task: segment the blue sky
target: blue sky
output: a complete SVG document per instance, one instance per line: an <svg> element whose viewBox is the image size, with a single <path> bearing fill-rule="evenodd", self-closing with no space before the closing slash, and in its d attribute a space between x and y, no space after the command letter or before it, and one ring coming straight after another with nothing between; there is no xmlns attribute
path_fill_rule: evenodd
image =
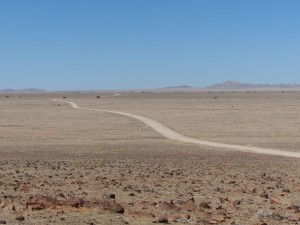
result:
<svg viewBox="0 0 300 225"><path fill-rule="evenodd" d="M253 0L249 1L221 0L118 0L47 0L43 1L37 0L10 0L0 2L0 89L7 88L19 89L32 87L50 90L113 89L152 88L185 84L200 87L229 80L253 83L300 83L300 1L296 0Z"/></svg>

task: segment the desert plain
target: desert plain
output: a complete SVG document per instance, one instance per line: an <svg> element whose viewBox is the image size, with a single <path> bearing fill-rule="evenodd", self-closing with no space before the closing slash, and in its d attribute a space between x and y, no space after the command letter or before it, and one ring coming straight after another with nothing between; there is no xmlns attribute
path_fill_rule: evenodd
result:
<svg viewBox="0 0 300 225"><path fill-rule="evenodd" d="M113 93L52 93L30 94L0 94L0 224L85 224L118 225L128 224L139 225L160 223L177 224L233 224L237 225L288 224L300 224L300 158L261 154L230 149L205 146L168 139L140 121L130 117L98 111L75 109L66 103L54 101L52 99L73 102L86 109L111 110L145 116L161 123L179 133L197 139L220 143L265 148L300 153L300 91L210 91L188 92L126 92L117 94Z"/></svg>

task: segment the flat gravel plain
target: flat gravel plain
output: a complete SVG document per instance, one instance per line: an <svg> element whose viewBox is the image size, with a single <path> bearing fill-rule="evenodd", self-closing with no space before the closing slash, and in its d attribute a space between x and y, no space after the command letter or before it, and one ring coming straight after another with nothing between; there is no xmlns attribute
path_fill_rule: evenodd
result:
<svg viewBox="0 0 300 225"><path fill-rule="evenodd" d="M118 96L108 93L78 93L34 94L0 94L0 224L99 224L103 225L118 224L151 224L158 223L181 224L300 224L300 159L234 151L227 149L219 150L192 144L187 144L166 139L144 124L132 118L101 112L74 110L69 105L51 101L52 98L76 102L82 107L121 111L147 116L160 122L185 135L224 143L277 148L283 150L299 152L300 92L248 92L221 92L209 93L205 92L183 93L122 93ZM110 96L103 98L97 96Z"/></svg>

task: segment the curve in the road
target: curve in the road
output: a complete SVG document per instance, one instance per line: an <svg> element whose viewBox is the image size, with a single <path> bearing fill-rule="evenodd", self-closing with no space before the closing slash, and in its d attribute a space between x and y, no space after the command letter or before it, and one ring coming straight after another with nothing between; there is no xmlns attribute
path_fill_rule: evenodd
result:
<svg viewBox="0 0 300 225"><path fill-rule="evenodd" d="M83 108L79 107L76 103L72 102L65 101L61 100L53 99L51 100L70 104L72 108L77 109L93 111L98 111L116 114L130 117L138 120L144 123L163 136L169 139L189 143L197 144L205 146L212 147L227 149L231 149L241 151L258 153L272 155L286 156L289 157L300 158L300 153L298 152L285 151L274 149L270 149L257 147L226 144L208 141L196 139L196 138L186 136L175 131L156 121L147 117L142 116L124 112L96 109Z"/></svg>

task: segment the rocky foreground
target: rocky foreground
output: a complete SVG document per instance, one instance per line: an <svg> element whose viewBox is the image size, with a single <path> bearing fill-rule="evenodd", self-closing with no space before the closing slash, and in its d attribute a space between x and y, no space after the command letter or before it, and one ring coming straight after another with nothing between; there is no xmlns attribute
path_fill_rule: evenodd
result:
<svg viewBox="0 0 300 225"><path fill-rule="evenodd" d="M189 148L190 154L184 154L180 151L173 150L167 153L158 151L150 153L142 151L138 155L136 151L124 153L116 152L109 154L59 156L60 159L48 159L37 156L33 159L23 158L5 157L0 160L0 224L151 224L155 223L184 224L283 224L300 224L300 184L299 161L293 159L259 155L233 152L197 152Z"/></svg>

